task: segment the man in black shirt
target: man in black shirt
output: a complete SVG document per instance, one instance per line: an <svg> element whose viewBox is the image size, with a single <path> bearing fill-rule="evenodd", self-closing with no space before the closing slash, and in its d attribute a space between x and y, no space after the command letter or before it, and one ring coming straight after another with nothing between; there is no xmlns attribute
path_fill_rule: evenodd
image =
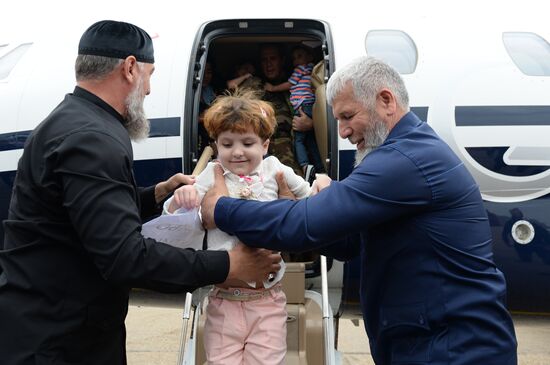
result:
<svg viewBox="0 0 550 365"><path fill-rule="evenodd" d="M144 139L148 133L148 122L143 111L143 99L150 91L150 77L154 70L153 44L148 34L132 24L110 21L102 21L92 25L81 37L76 67L77 86L30 135L19 163L8 218L5 222L5 239L0 259L0 363L5 364L126 364L124 319L126 317L130 287L139 287L172 292L190 291L197 287L237 278L246 281L260 281L279 268L280 256L265 250L253 250L241 245L229 252L183 250L141 236L141 220L159 210L159 203L181 183L192 183L193 179L181 173L151 188L138 189L133 176L133 152L130 140Z"/></svg>

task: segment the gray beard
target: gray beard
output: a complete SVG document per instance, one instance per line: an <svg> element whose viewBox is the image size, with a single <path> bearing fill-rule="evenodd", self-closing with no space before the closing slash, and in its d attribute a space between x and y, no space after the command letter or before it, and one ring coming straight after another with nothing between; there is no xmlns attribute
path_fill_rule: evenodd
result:
<svg viewBox="0 0 550 365"><path fill-rule="evenodd" d="M140 141L145 139L148 137L150 129L150 124L145 114L143 105L144 101L143 92L143 83L141 79L139 83L136 87L128 96L126 100L127 113L124 125L132 141Z"/></svg>
<svg viewBox="0 0 550 365"><path fill-rule="evenodd" d="M375 113L371 118L372 122L365 130L363 134L364 140L364 148L361 150L357 150L355 157L355 167L359 165L367 155L382 144L383 144L389 134L389 130L383 120L379 118Z"/></svg>

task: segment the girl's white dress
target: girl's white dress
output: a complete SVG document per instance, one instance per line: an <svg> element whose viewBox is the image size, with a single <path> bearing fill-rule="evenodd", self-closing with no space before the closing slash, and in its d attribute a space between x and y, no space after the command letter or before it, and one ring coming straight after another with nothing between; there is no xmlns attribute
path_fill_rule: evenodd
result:
<svg viewBox="0 0 550 365"><path fill-rule="evenodd" d="M243 176L236 175L223 167L224 171L225 182L230 196L234 198L249 199L261 201L269 201L278 199L278 185L275 178L277 172L282 171L290 189L298 199L306 198L310 193L310 185L301 177L295 174L291 168L283 164L274 156L269 156L262 161L257 168L252 171L249 175ZM207 245L209 250L230 250L238 243L239 239L216 228L208 230L207 239ZM214 183L214 172L215 162L210 162L197 178L193 186L197 189L200 201ZM281 279L284 273L284 262L281 261L281 269L277 274L274 280L264 282L264 287L267 288L271 287ZM164 203L164 214L170 214L167 209L173 196ZM255 283L248 283L253 287L255 287ZM178 214L182 210L179 210L173 213Z"/></svg>

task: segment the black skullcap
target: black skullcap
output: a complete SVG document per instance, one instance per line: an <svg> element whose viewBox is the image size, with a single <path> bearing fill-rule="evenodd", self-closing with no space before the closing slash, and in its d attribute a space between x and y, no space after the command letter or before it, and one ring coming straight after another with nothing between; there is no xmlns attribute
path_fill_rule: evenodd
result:
<svg viewBox="0 0 550 365"><path fill-rule="evenodd" d="M104 20L95 23L86 30L80 39L78 53L84 55L92 55L124 59L132 54L138 61L148 63L154 63L154 51L151 37L142 29L132 24L109 20Z"/></svg>

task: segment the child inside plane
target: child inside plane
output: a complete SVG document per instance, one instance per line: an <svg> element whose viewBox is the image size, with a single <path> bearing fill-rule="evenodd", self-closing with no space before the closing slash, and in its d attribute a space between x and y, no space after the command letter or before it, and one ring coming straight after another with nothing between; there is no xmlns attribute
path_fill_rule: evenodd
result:
<svg viewBox="0 0 550 365"><path fill-rule="evenodd" d="M230 90L234 90L238 87L243 88L250 88L255 89L259 88L261 84L261 80L255 76L256 72L256 69L252 62L246 61L237 65L235 73L235 78L231 79L227 81L227 88Z"/></svg>
<svg viewBox="0 0 550 365"><path fill-rule="evenodd" d="M226 282L215 286L209 294L204 341L208 363L255 364L283 364L286 351L286 298L279 282L283 275L285 265L281 261L281 270L262 283ZM269 140L277 124L273 108L267 102L256 99L253 91L245 91L238 95L219 96L205 114L204 124L217 146L219 163L224 171L225 181L231 197L268 201L278 199L278 186L275 176L279 171L283 172L288 185L298 199L310 195L310 185L274 156L264 157L268 150ZM209 163L203 172L197 176L195 184L180 187L165 204L165 214L177 213L180 208L188 210L197 207L201 199L214 183L214 170L216 163ZM207 234L208 250L231 250L238 242L237 238L229 235L218 229L212 229Z"/></svg>
<svg viewBox="0 0 550 365"><path fill-rule="evenodd" d="M311 74L314 66L313 62L313 55L310 49L301 45L293 47L292 56L294 70L288 81L275 85L267 82L264 87L266 91L275 92L290 90L290 101L294 110L295 115L300 115L300 110L312 119L313 105L315 101L315 95L312 89L311 80ZM309 157L311 158L316 171L320 172L324 171L324 167L322 163L319 151L313 130L305 132L294 131L294 145L296 158L305 173L307 166L311 164Z"/></svg>

